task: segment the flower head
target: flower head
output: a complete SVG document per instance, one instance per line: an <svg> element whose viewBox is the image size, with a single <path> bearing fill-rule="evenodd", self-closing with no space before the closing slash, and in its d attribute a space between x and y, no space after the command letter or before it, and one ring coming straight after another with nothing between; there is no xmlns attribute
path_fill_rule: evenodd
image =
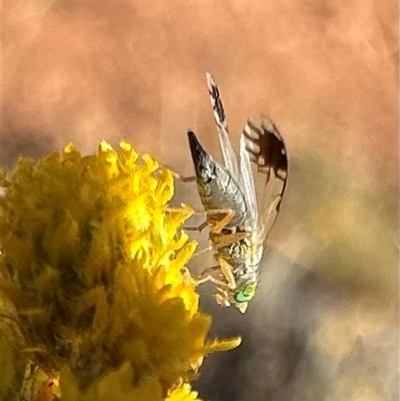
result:
<svg viewBox="0 0 400 401"><path fill-rule="evenodd" d="M18 324L25 341L23 353L49 376L59 376L63 400L143 399L185 399L174 395L189 391L185 383L195 376L204 356L211 352L233 348L240 340L210 341L206 339L211 323L210 317L198 311L199 299L194 283L181 272L194 252L196 245L180 227L192 214L191 207L170 208L169 204L174 192L172 173L147 155L140 157L128 142L122 142L118 151L102 141L97 154L84 157L70 144L61 154L53 153L38 161L21 159L9 179L3 172L0 182L6 193L0 200L1 253L1 290L15 306Z"/></svg>

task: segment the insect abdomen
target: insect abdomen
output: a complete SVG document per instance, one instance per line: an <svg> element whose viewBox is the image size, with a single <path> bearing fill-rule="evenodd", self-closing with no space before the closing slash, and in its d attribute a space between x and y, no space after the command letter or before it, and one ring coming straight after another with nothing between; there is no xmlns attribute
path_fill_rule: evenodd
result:
<svg viewBox="0 0 400 401"><path fill-rule="evenodd" d="M198 190L201 200L205 210L217 210L228 209L234 211L234 217L225 228L236 228L241 226L247 218L247 206L244 196L237 183L228 170L214 161L208 153L201 146L194 133L190 132L188 134L191 153L195 168Z"/></svg>

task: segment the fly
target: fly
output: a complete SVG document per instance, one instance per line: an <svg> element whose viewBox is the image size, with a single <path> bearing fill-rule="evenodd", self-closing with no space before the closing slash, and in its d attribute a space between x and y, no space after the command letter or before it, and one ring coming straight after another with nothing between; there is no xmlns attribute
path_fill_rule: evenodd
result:
<svg viewBox="0 0 400 401"><path fill-rule="evenodd" d="M251 118L247 121L240 139L238 159L231 144L224 108L218 87L211 75L206 73L207 83L225 166L218 163L206 152L193 132L189 131L188 136L191 154L194 165L198 192L207 216L205 224L210 228L209 238L217 265L203 271L197 283L211 281L216 284L217 291L216 298L218 303L225 306L234 305L244 314L250 301L254 297L258 285L260 264L264 248L264 242L279 213L282 198L285 191L288 172L288 162L285 144L276 126L266 117ZM199 229L205 228L203 224Z"/></svg>

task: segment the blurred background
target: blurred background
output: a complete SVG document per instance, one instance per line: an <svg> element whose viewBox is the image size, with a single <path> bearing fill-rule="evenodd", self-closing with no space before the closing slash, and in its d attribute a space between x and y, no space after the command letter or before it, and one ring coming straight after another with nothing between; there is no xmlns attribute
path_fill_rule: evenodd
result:
<svg viewBox="0 0 400 401"><path fill-rule="evenodd" d="M289 183L279 218L270 235L258 294L245 315L216 305L211 284L201 287L203 308L214 316L213 336L243 335L243 344L236 350L207 358L196 386L202 397L213 401L274 400L382 401L398 399L398 257L399 247L398 222L399 163L398 156L398 4L394 1L317 0L268 2L259 0L211 1L188 1L100 0L94 1L6 0L3 5L1 166L12 166L20 155L39 157L72 141L84 152L93 152L102 138L116 145L121 138L132 141L140 153L149 153L187 176L193 172L185 133L189 127L197 132L207 150L220 160L221 155L205 83L205 71L212 72L221 89L233 138L236 144L247 117L261 113L271 116L285 138L290 158ZM201 208L194 185L178 183L175 203L186 202ZM197 272L213 263L212 256L192 261L190 268ZM201 248L207 246L207 234L199 236Z"/></svg>

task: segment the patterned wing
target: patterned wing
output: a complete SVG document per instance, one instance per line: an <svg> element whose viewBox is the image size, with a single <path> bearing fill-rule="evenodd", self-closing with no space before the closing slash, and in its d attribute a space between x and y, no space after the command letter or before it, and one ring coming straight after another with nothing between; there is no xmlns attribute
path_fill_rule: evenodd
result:
<svg viewBox="0 0 400 401"><path fill-rule="evenodd" d="M253 228L266 238L279 213L281 203L286 187L288 172L288 161L286 147L282 137L277 128L269 119L263 116L259 118L249 119L244 128L241 140L241 153L247 153L252 168L255 184L253 187L254 193L257 192L254 196L258 205L258 215Z"/></svg>
<svg viewBox="0 0 400 401"><path fill-rule="evenodd" d="M240 171L239 184L242 191L245 197L248 208L248 215L249 219L246 221L246 225L245 229L250 232L254 230L257 226L258 222L258 208L257 199L254 176L256 175L253 172L251 155L247 149L247 139L243 134L240 139Z"/></svg>
<svg viewBox="0 0 400 401"><path fill-rule="evenodd" d="M239 172L237 158L231 143L229 135L229 131L224 110L221 96L218 87L210 73L206 73L207 84L214 115L215 122L218 130L220 143L224 159L225 165L235 178L239 179Z"/></svg>

